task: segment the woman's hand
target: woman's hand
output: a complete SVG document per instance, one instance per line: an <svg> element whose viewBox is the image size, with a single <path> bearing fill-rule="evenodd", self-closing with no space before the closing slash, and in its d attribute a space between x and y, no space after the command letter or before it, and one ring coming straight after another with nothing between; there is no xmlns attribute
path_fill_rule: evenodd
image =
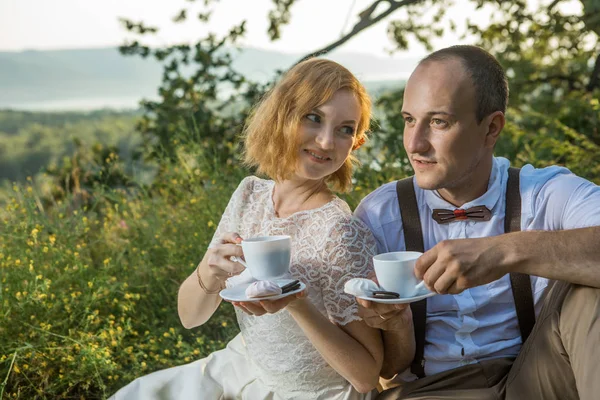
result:
<svg viewBox="0 0 600 400"><path fill-rule="evenodd" d="M272 314L278 312L297 300L307 296L307 290L304 290L294 295L275 300L262 300L258 302L232 302L232 304L240 309L244 312L250 315L259 316L266 314Z"/></svg>
<svg viewBox="0 0 600 400"><path fill-rule="evenodd" d="M206 271L202 271L207 274L207 280L213 280L224 281L230 277L241 273L246 268L239 263L231 260L232 256L243 258L243 252L241 246L237 245L243 241L239 234L234 232L222 234L219 244L212 248L208 249L206 254L207 264Z"/></svg>
<svg viewBox="0 0 600 400"><path fill-rule="evenodd" d="M377 303L357 298L357 301L359 305L359 314L368 326L386 331L397 331L402 330L407 326L412 326L412 313L408 304L385 304Z"/></svg>
<svg viewBox="0 0 600 400"><path fill-rule="evenodd" d="M245 269L241 264L231 261L230 257L234 256L239 257L243 256L242 247L237 245L243 240L237 233L231 232L221 236L217 245L207 250L202 260L194 272L190 274L180 287L178 295L178 313L184 327L188 329L204 324L213 314L221 302L221 297L217 294L223 289L225 280L231 276L239 274Z"/></svg>

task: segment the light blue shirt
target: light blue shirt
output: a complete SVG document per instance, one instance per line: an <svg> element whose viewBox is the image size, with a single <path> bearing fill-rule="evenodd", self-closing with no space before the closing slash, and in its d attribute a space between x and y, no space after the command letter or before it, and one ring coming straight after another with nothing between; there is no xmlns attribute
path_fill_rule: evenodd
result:
<svg viewBox="0 0 600 400"><path fill-rule="evenodd" d="M426 342L424 352L426 376L485 359L500 357L516 357L522 345L509 276L508 274L497 281L467 290L457 295L437 295L428 299L427 308ZM550 167L537 170L529 164L520 170L520 189L522 201L521 230L562 230L600 225L600 187L571 173L563 167ZM451 239L490 237L504 233L505 197L509 160L495 157L487 192L476 200L463 205L463 209L478 205L485 205L492 211L492 219L486 223L467 220L440 225L431 218L432 208L454 209L458 208L443 199L436 191L424 190L415 185L415 189L426 251L441 241ZM355 211L355 215L368 225L376 238L379 253L406 250L396 190L396 182L391 182L379 188L364 198ZM536 313L539 314L549 280L545 278L531 277ZM400 375L400 379L409 380L417 378L407 370Z"/></svg>

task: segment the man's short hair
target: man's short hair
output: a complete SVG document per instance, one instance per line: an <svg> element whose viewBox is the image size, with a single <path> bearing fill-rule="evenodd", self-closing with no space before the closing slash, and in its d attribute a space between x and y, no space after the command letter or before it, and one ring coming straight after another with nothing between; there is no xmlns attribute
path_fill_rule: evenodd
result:
<svg viewBox="0 0 600 400"><path fill-rule="evenodd" d="M456 45L436 51L432 53L420 61L419 65L431 62L442 61L453 59L458 59L462 63L474 86L475 92L476 108L475 113L479 124L487 116L496 111L501 111L506 114L509 92L507 78L503 68L497 60L490 54L486 51L478 47L469 45Z"/></svg>

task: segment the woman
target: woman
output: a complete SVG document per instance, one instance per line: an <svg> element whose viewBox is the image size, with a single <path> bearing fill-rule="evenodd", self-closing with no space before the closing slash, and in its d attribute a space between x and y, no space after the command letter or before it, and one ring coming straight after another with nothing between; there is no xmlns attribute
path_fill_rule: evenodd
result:
<svg viewBox="0 0 600 400"><path fill-rule="evenodd" d="M366 276L371 269L371 259L376 249L374 239L366 227L352 216L348 205L331 191L350 189L352 168L356 159L351 153L363 143L370 120L370 100L364 88L348 70L333 61L313 59L294 66L266 96L250 116L244 131L246 163L273 179L245 178L232 196L207 252L197 268L181 285L178 298L178 312L185 328L200 326L210 318L221 302L218 292L244 270L242 265L231 260L243 256L241 247L236 245L244 238L269 235L289 235L292 239L291 275L307 284L307 290L299 294L272 301L234 303L241 332L224 349L193 363L157 372L135 381L115 394L117 399L367 399L374 396L383 357L380 333L366 326L358 316L354 297L343 292L344 283L350 278Z"/></svg>

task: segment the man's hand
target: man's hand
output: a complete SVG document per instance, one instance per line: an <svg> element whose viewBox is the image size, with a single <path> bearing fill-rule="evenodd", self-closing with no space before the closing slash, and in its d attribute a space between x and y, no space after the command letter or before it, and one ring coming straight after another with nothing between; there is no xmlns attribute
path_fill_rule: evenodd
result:
<svg viewBox="0 0 600 400"><path fill-rule="evenodd" d="M415 274L419 279L423 279L429 289L440 294L457 294L469 288L489 283L498 279L510 271L506 263L505 255L511 251L504 243L502 235L494 237L473 239L446 240L439 243L420 257L417 261L415 267Z"/></svg>
<svg viewBox="0 0 600 400"><path fill-rule="evenodd" d="M412 314L408 304L387 304L379 303L357 298L357 301L359 305L359 314L368 326L386 331L396 331L405 328L408 324L412 324Z"/></svg>

